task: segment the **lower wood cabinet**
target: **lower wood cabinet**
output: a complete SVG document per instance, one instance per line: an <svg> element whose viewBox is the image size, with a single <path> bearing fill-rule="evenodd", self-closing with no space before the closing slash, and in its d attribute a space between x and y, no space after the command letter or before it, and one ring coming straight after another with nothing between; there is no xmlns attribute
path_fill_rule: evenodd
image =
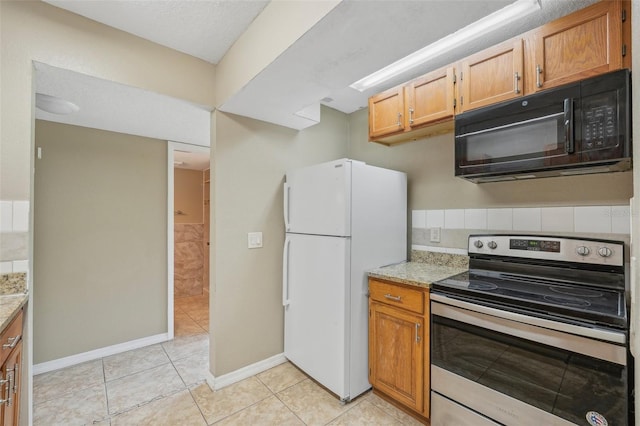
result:
<svg viewBox="0 0 640 426"><path fill-rule="evenodd" d="M22 335L23 319L22 310L19 313L0 335L0 416L1 420L0 425L5 426L19 425L19 405L21 393L22 349Z"/></svg>
<svg viewBox="0 0 640 426"><path fill-rule="evenodd" d="M2 398L2 421L3 426L11 426L19 424L19 405L21 393L20 390L20 383L22 379L21 375L22 341L20 341L12 351L8 358L5 362L1 369L3 380L8 381L2 385L0 394Z"/></svg>
<svg viewBox="0 0 640 426"><path fill-rule="evenodd" d="M423 417L429 418L429 326L428 289L416 288L370 278L369 283L370 296L369 307L369 380L375 390Z"/></svg>

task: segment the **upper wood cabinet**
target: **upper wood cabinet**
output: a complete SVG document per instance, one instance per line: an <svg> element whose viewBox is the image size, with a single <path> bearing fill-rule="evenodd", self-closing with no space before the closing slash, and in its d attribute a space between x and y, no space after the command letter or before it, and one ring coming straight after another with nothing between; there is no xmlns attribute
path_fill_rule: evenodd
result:
<svg viewBox="0 0 640 426"><path fill-rule="evenodd" d="M532 77L527 84L531 92L539 91L622 68L623 64L623 42L622 1L602 1L591 6L545 25L532 32L533 62L529 68Z"/></svg>
<svg viewBox="0 0 640 426"><path fill-rule="evenodd" d="M454 127L452 118L456 114L530 94L626 67L630 67L631 59L630 0L603 0L595 4L463 59L457 63L429 73L412 81L369 98L369 140L389 144L408 141L427 136L451 131ZM453 99L458 99L457 106Z"/></svg>
<svg viewBox="0 0 640 426"><path fill-rule="evenodd" d="M447 132L452 130L451 119L454 115L455 88L454 84L455 72L453 67L446 67L429 73L404 85L393 88L369 98L369 140L387 144L405 141L426 135ZM445 122L440 127L431 125Z"/></svg>
<svg viewBox="0 0 640 426"><path fill-rule="evenodd" d="M416 128L426 124L435 123L443 120L452 118L454 114L454 102L455 98L454 87L454 67L447 67L429 73L409 83L405 88L406 94L406 104L405 115L408 119L408 124L409 128Z"/></svg>
<svg viewBox="0 0 640 426"><path fill-rule="evenodd" d="M399 86L376 95L369 98L369 136L371 140L381 136L385 136L394 134L404 131L405 127L403 116L404 110L404 87Z"/></svg>
<svg viewBox="0 0 640 426"><path fill-rule="evenodd" d="M497 45L466 58L461 62L459 79L460 83L459 94L460 99L458 112L462 112L518 97L524 95L523 80L524 61L523 46L523 41L520 37Z"/></svg>

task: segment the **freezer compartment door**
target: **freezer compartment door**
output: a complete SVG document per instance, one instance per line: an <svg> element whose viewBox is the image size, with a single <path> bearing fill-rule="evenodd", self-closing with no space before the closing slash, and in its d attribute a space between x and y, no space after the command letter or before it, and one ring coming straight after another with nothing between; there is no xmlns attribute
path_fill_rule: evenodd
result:
<svg viewBox="0 0 640 426"><path fill-rule="evenodd" d="M289 360L342 399L349 399L348 370L348 319L349 294L348 287L350 247L349 238L291 234L287 234L284 255L283 297L285 304L284 354Z"/></svg>
<svg viewBox="0 0 640 426"><path fill-rule="evenodd" d="M284 219L287 232L320 235L349 236L351 232L350 220L351 214L351 170L352 162L348 160L338 160L301 169L287 173L284 188Z"/></svg>

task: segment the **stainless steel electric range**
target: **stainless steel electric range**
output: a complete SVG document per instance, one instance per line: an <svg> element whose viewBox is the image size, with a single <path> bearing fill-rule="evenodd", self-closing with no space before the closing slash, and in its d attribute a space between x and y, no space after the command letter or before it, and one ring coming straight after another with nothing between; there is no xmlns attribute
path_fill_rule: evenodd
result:
<svg viewBox="0 0 640 426"><path fill-rule="evenodd" d="M628 347L628 299L625 287L625 250L623 242L565 237L509 235L471 235L469 239L470 270L433 284L431 291L431 372L432 426L527 425L580 425L595 426L632 424L632 362Z"/></svg>

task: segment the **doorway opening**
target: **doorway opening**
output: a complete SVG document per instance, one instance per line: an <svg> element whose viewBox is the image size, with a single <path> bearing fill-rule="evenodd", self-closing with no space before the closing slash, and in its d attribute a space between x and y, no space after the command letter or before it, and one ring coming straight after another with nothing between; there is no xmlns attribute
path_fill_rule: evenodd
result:
<svg viewBox="0 0 640 426"><path fill-rule="evenodd" d="M208 148L199 147L169 142L169 157L173 180L169 186L173 191L173 196L169 206L170 228L167 232L174 237L169 249L173 252L168 264L173 267L171 288L173 307L169 314L173 316L173 336L184 336L209 333L209 258L210 234L210 153Z"/></svg>

